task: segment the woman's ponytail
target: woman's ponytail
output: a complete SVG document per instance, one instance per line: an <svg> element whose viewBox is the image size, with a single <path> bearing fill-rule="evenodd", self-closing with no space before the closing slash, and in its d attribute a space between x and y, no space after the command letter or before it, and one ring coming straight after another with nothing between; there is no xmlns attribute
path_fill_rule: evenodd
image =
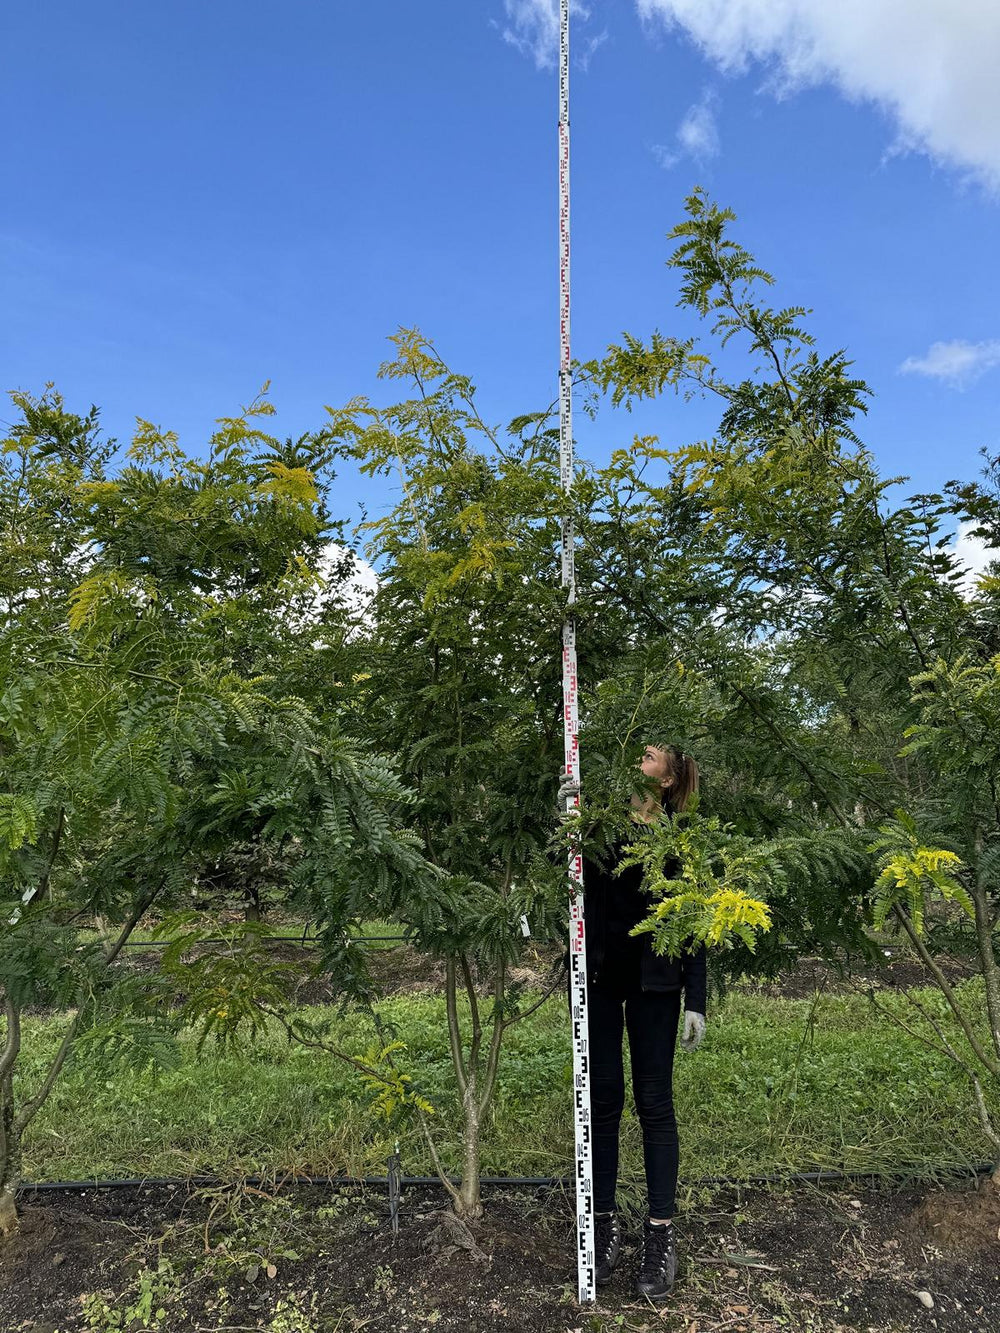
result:
<svg viewBox="0 0 1000 1333"><path fill-rule="evenodd" d="M699 790L699 770L693 757L682 750L672 747L668 752L671 762L673 782L665 792L666 797L675 812L683 811L692 795Z"/></svg>

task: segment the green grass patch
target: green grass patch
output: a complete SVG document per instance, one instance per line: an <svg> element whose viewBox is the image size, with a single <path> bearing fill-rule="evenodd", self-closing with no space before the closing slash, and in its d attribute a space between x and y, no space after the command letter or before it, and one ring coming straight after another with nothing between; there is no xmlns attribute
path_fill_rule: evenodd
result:
<svg viewBox="0 0 1000 1333"><path fill-rule="evenodd" d="M734 993L711 1014L704 1046L693 1055L678 1051L674 1075L683 1178L830 1168L884 1171L980 1161L987 1156L967 1081L953 1065L873 1012L862 996L824 996L817 1003ZM228 1054L186 1043L180 1068L160 1075L122 1071L100 1078L81 1061L70 1063L25 1143L25 1175L34 1180L217 1172L222 1175L295 1170L324 1174L380 1174L398 1136L407 1174L430 1173L430 1161L415 1123L388 1123L373 1113L357 1073L330 1056L294 1046L275 1028L252 1048ZM559 997L508 1032L497 1094L483 1137L483 1169L487 1174L564 1175L572 1168L571 1053L565 1000ZM460 1160L454 1088L442 997L414 993L389 999L380 1007L408 1048L399 1061L440 1112L434 1119L443 1158L455 1170ZM43 1057L54 1050L65 1019L26 1019L21 1079L35 1087ZM367 1019L314 1009L334 1025L330 1037L360 1055L375 1038ZM622 1135L622 1182L642 1180L641 1134L628 1097ZM944 1015L938 993L927 990L920 998L936 1015ZM884 991L882 1003L906 1003Z"/></svg>

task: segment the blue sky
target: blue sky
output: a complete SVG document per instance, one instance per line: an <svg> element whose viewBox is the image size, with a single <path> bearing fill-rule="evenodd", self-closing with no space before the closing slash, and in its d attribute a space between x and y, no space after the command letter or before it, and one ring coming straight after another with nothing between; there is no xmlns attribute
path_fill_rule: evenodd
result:
<svg viewBox="0 0 1000 1333"><path fill-rule="evenodd" d="M127 438L137 413L175 430L196 453L213 423L271 378L279 434L296 434L323 421L322 404L389 391L373 375L396 325L420 324L450 363L476 378L486 414L498 419L548 403L556 386L556 88L548 33L553 0L434 0L434 4L337 3L333 0L14 0L2 17L0 111L7 132L0 217L0 361L4 386L38 391L53 379L73 406L100 405L109 432ZM831 28L810 0L591 0L574 17L573 131L574 355L597 354L623 330L683 332L665 237L696 182L739 213L738 236L778 278L777 300L813 306L812 327L827 350L846 345L876 394L864 434L886 473L908 472L921 490L976 473L980 446L996 447L1000 349L996 244L1000 214L1000 102L992 66L1000 35L994 0L842 0ZM583 451L599 459L641 427L675 445L712 431L711 411L669 399L633 418L608 412L580 429ZM350 513L366 482L344 475L341 510Z"/></svg>

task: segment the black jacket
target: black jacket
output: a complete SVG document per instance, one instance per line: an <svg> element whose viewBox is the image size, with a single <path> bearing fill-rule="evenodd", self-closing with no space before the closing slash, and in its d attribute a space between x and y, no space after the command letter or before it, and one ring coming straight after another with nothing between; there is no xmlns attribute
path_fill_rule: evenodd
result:
<svg viewBox="0 0 1000 1333"><path fill-rule="evenodd" d="M600 978L609 950L620 949L625 939L639 952L641 990L657 992L683 990L685 1009L705 1014L707 981L706 950L704 944L693 953L685 952L676 958L655 954L650 933L630 939L627 931L648 915L652 897L641 888L642 874L639 866L630 866L616 876L612 873L618 861L619 848L614 848L604 865L584 855L584 904L588 981L594 985Z"/></svg>

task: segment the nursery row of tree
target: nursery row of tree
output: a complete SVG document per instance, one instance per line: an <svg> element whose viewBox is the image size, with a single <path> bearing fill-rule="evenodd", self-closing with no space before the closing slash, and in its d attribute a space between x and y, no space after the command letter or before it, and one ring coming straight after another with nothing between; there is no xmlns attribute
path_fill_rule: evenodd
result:
<svg viewBox="0 0 1000 1333"><path fill-rule="evenodd" d="M630 404L670 393L718 402L714 438L685 446L642 436L578 468L571 502L560 492L557 425L548 407L496 428L479 414L473 381L449 370L419 331L400 331L381 375L396 403L348 402L295 442L265 433L270 406L263 395L190 456L173 435L143 421L125 452L54 393L18 394L0 469L0 979L5 1018L0 1067L0 1227L14 1227L23 1136L69 1059L170 1062L183 1026L225 1041L247 1038L269 1021L354 1063L386 1113L418 1116L435 1162L434 1119L391 1036L359 1060L287 1008L284 966L271 961L259 908L277 904L316 925L324 967L347 1005L378 1000L351 925L371 916L401 921L416 948L445 961L447 1018L466 1145L457 1211L479 1211L479 1140L509 1028L541 1001L510 980L524 946L523 913L536 940L561 940L566 926L565 840L604 837L623 811L645 743L675 743L696 754L704 776L701 801L687 817L658 825L636 846L657 896L649 924L661 949L707 940L716 977L777 972L805 952L843 961L872 954L871 930L889 924L907 936L944 998L934 1013L914 1002L910 1028L964 1067L983 1131L1000 1161L1000 967L1000 577L969 582L951 546L959 522L1000 547L1000 457L986 456L982 477L902 500L901 478L883 478L858 435L868 392L843 352L819 354L798 310L766 305L771 278L730 236L732 215L696 192L671 237L681 303L705 320L707 340L629 337L577 371L578 391L619 441ZM560 830L554 806L561 758L559 523L569 502L577 525L584 816ZM39 1003L67 1010L65 1039L40 1084L19 1074L22 1011ZM338 512L336 468L348 461L398 502L352 530ZM153 920L170 936L161 973L139 978L115 966L134 929ZM936 961L945 950L975 959L983 983L957 993ZM234 902L252 908L221 949L207 944ZM355 551L377 568L377 586L359 589ZM681 858L681 879L662 879L665 853Z"/></svg>

